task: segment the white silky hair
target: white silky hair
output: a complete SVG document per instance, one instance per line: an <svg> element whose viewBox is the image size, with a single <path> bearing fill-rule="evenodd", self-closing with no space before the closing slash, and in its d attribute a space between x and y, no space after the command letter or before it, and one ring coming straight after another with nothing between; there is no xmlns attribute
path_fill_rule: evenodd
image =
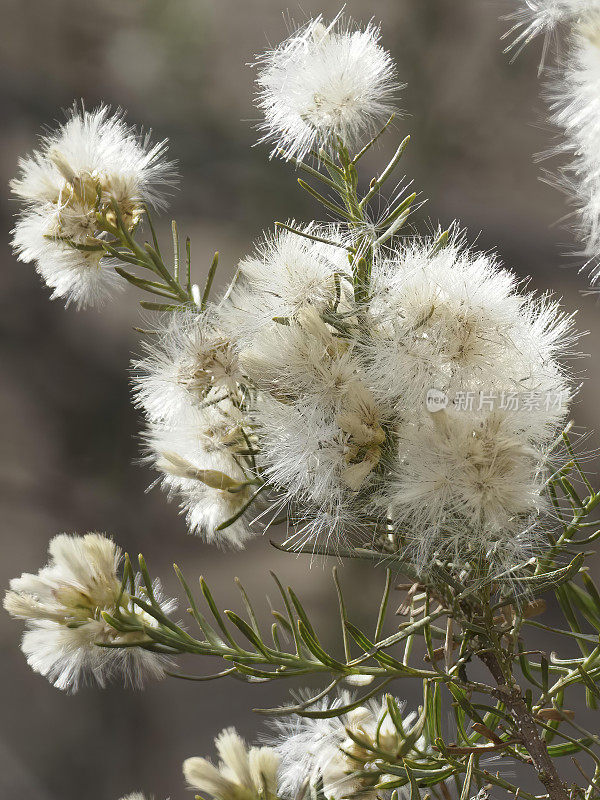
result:
<svg viewBox="0 0 600 800"><path fill-rule="evenodd" d="M241 418L237 409L227 400L200 408L191 408L179 417L178 422L150 423L145 436L150 461L161 474L161 482L170 497L177 497L191 533L200 535L207 541L239 550L253 534L249 526L249 516L242 513L232 524L220 531L216 528L242 511L256 487L247 486L233 492L226 488L227 479L241 484L254 477L242 468L240 459L236 458L236 438L239 446L246 445L239 431ZM199 477L205 469L225 476L223 487L208 485Z"/></svg>
<svg viewBox="0 0 600 800"><path fill-rule="evenodd" d="M380 794L372 782L357 773L363 769L362 760L367 764L378 757L366 748L359 753L356 742L348 736L347 729L351 730L356 737L379 748L393 753L400 743L399 736L390 718L386 698L370 699L365 705L336 716L321 718L301 717L275 719L272 725L274 731L267 741L281 757L280 778L280 792L284 798L296 798L307 781L314 786L321 780L325 796L337 800L357 796L375 799ZM343 689L336 696L324 698L311 706L311 710L330 711L341 709L352 701L351 693ZM404 716L403 725L406 733L416 720L416 714L412 712ZM421 736L415 744L415 749L424 749L427 745ZM399 702L399 708L404 709L405 703Z"/></svg>
<svg viewBox="0 0 600 800"><path fill-rule="evenodd" d="M370 22L362 31L340 14L328 25L319 16L291 34L283 43L259 57L257 63L257 104L265 116L259 128L263 134L261 141L272 143L274 155L282 149L284 157L304 159L311 149L336 143L338 137L349 147L356 145L366 133L372 132L394 111L396 95L399 89L394 63L389 53L379 45L380 30Z"/></svg>
<svg viewBox="0 0 600 800"><path fill-rule="evenodd" d="M127 684L140 688L148 679L163 678L169 661L160 655L137 647L107 648L100 644L129 644L128 634L118 634L101 616L103 611L115 613L121 593L121 579L116 575L122 552L109 538L101 534L91 533L82 536L58 535L51 540L49 547L50 561L36 575L26 573L12 580L3 605L10 614L25 621L27 626L22 642L22 649L30 666L60 689L74 692L88 681L103 686L114 677L118 677ZM176 606L174 601L163 599L158 582L155 586L155 596L166 614L172 612ZM154 625L153 619L144 614L145 624Z"/></svg>
<svg viewBox="0 0 600 800"><path fill-rule="evenodd" d="M202 312L188 309L179 310L159 320L150 339L145 342L146 356L133 362L135 403L144 411L148 422L145 438L148 459L161 474L161 484L170 497L176 497L191 533L203 536L208 542L239 549L251 536L248 515L241 514L231 525L219 531L220 525L238 514L248 502L255 487L247 486L229 492L226 483L233 481L241 484L255 477L243 468L244 460L237 457L237 450L248 448L242 431L248 421L239 408L238 381L242 378L236 354L216 324L214 309L210 306ZM214 474L207 484L201 479L205 470ZM224 484L220 487L217 474L223 475Z"/></svg>
<svg viewBox="0 0 600 800"><path fill-rule="evenodd" d="M431 240L415 240L401 247L389 258L376 262L372 275L373 287L369 312L371 320L369 335L363 344L365 372L376 396L406 408L410 414L423 407L427 391L436 388L454 396L458 391L503 389L516 392L563 390L566 386L555 356L568 354L573 344L573 317L561 312L559 305L549 297L520 292L516 275L501 267L494 255L468 251L458 236L437 251Z"/></svg>
<svg viewBox="0 0 600 800"><path fill-rule="evenodd" d="M313 402L323 408L337 408L355 381L361 365L353 355L351 343L339 339L323 321L315 308L311 305L299 312L296 318L256 333L252 347L240 352L241 366L252 382L261 389L275 396L293 401L299 398L308 403Z"/></svg>
<svg viewBox="0 0 600 800"><path fill-rule="evenodd" d="M213 307L209 307L202 312L188 309L178 310L156 321L151 335L143 344L145 352L143 357L134 361L132 365L134 374L133 380L135 401L151 422L176 424L190 410L201 406L203 401L210 402L219 397L226 398L236 391L238 381L241 376L236 357L230 344L218 328Z"/></svg>
<svg viewBox="0 0 600 800"><path fill-rule="evenodd" d="M579 238L583 241L583 252L587 257L596 258L600 252L600 8L599 2L594 12L587 15L573 28L569 42L569 51L564 63L557 68L547 88L547 97L550 108L550 120L561 132L562 140L549 155L567 156L567 160L556 177L557 185L563 189L574 207L577 219L576 227Z"/></svg>
<svg viewBox="0 0 600 800"><path fill-rule="evenodd" d="M336 309L330 296L304 294L290 303L289 274L275 255L288 252L289 240L276 239L264 259L259 259L222 306L244 378L256 390L247 415L258 442L257 465L281 508L286 508L293 529L289 539L300 546L321 540L338 542L349 536L369 536L369 519L411 524L411 549L421 567L437 548L455 556L479 543L492 568L503 569L508 558L529 556L536 539L529 525L545 507L541 498L552 463L547 456L566 417L572 393L565 357L576 354L573 321L551 296L529 293L495 255L469 250L456 226L444 247L437 246L435 237L413 239L375 254L369 303L361 306L338 286ZM518 404L507 414L486 414L476 407L453 413L460 396L471 392L480 404L490 395L496 405L512 395ZM435 425L425 403L431 389L446 395L449 406L446 425ZM298 268L310 254L324 252L310 241L292 245ZM537 398L538 405L524 402L528 396ZM465 480L453 479L458 469ZM225 309L236 298L234 310Z"/></svg>
<svg viewBox="0 0 600 800"><path fill-rule="evenodd" d="M124 284L95 238L99 233L96 217L97 203L117 204L124 216L131 215L132 220L138 220L144 205L164 206L164 189L174 183L173 164L166 160L167 140L152 145L149 135L142 135L126 123L121 112L112 113L107 105L90 112L73 106L65 123L43 138L39 149L19 161L20 176L11 182L12 193L24 204L13 229L13 247L21 261L35 262L37 272L53 291L52 298L61 298L77 307L100 306Z"/></svg>
<svg viewBox="0 0 600 800"><path fill-rule="evenodd" d="M41 139L41 147L31 155L19 161L20 176L11 183L12 192L24 201L33 203L46 202L56 203L65 188L65 170L69 171L75 178L85 175L101 176L105 192L119 202L124 198L146 202L158 206L165 204L162 189L174 184L174 163L166 161L167 139L153 144L148 134L138 133L133 126L127 124L121 111L112 112L109 106L102 105L92 111L74 106L68 114L66 122Z"/></svg>
<svg viewBox="0 0 600 800"><path fill-rule="evenodd" d="M557 27L564 23L572 23L592 11L600 9L600 0L517 0L519 6L505 18L513 22L512 27L504 34L504 38L510 40L506 51L514 51L515 57L531 42L538 36L544 37L540 71L544 64L550 41L555 35Z"/></svg>
<svg viewBox="0 0 600 800"><path fill-rule="evenodd" d="M548 474L547 442L542 444L517 414L498 412L471 414L459 411L440 411L404 425L398 438L397 460L382 494L373 501L391 521L405 538L408 551L420 571L426 573L436 557L462 564L471 562L479 553L493 572L499 573L528 559L537 543L531 525L546 507L543 491Z"/></svg>
<svg viewBox="0 0 600 800"><path fill-rule="evenodd" d="M218 324L235 343L238 350L253 348L255 337L281 325L274 320L286 321L293 318L303 309L313 307L320 312L333 303L337 292L341 293L342 308L347 304L351 274L346 247L347 235L340 226L311 224L298 227L306 234L318 236L333 243L315 241L282 228L271 234L266 234L251 256L241 260L231 289L218 308Z"/></svg>
<svg viewBox="0 0 600 800"><path fill-rule="evenodd" d="M72 304L78 309L89 307L101 307L118 292L124 291L125 281L113 270L111 259L103 257L102 251L82 251L74 248L68 244L48 237L45 231L54 224L56 212L50 208L47 214L33 209L22 214L15 225L13 232L13 245L20 261L28 263L35 262L37 272L52 291L51 299L64 299L66 307Z"/></svg>
<svg viewBox="0 0 600 800"><path fill-rule="evenodd" d="M145 796L143 793L139 792L133 792L121 798L121 800L146 800Z"/></svg>

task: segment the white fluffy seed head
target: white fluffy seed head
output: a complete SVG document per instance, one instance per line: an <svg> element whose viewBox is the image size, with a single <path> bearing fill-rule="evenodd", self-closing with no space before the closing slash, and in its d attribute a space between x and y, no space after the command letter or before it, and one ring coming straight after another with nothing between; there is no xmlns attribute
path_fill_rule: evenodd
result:
<svg viewBox="0 0 600 800"><path fill-rule="evenodd" d="M370 306L371 333L362 346L367 379L378 397L403 408L411 415L423 408L428 389L440 389L452 397L462 391L485 391L544 392L565 389L565 381L555 358L569 353L573 344L573 318L561 312L558 304L549 298L520 293L516 276L500 267L494 255L468 251L459 238L455 238L445 247L437 250L432 240L416 240L400 248L389 258L376 262L373 272L373 299Z"/></svg>
<svg viewBox="0 0 600 800"><path fill-rule="evenodd" d="M151 422L176 423L188 412L219 397L226 398L236 394L241 376L236 356L230 343L217 327L214 310L210 307L201 313L187 310L178 310L163 318L155 327L151 338L144 343L146 355L133 363L134 373L134 394L136 402Z"/></svg>
<svg viewBox="0 0 600 800"><path fill-rule="evenodd" d="M94 111L72 108L65 123L41 140L41 148L19 162L20 174L11 184L13 194L28 203L49 203L59 205L65 204L73 193L85 196L86 180L94 181L94 195L98 186L107 199L114 200L120 205L147 203L161 206L164 202L161 188L172 184L174 179L173 164L166 161L167 141L151 144L149 136L140 134L125 122L122 112L112 113L110 107L102 105Z"/></svg>
<svg viewBox="0 0 600 800"><path fill-rule="evenodd" d="M52 540L49 547L50 562L35 575L26 573L11 582L3 605L12 616L25 620L27 627L22 643L22 649L32 669L48 678L58 688L75 692L85 681L94 681L103 687L109 677L116 676L138 688L149 678L161 678L168 663L162 656L130 645L138 641L136 633L122 634L111 627L101 616L104 611L113 614L122 600L120 578L116 575L121 553L111 540L101 534L91 533L80 537L61 534ZM160 587L156 586L157 596L167 614L175 608L172 601L160 601ZM98 645L124 643L122 648L106 648ZM148 616L145 624L154 624Z"/></svg>
<svg viewBox="0 0 600 800"><path fill-rule="evenodd" d="M120 799L123 800L146 800L145 795L140 792L134 792Z"/></svg>
<svg viewBox="0 0 600 800"><path fill-rule="evenodd" d="M242 432L246 421L236 407L227 399L181 413L178 421L150 423L146 435L149 459L162 476L162 483L169 495L178 498L191 533L201 535L209 542L238 549L253 535L249 527L249 516L244 511L256 489L250 464L239 453L247 449L248 443ZM234 522L221 530L217 528L235 517Z"/></svg>
<svg viewBox="0 0 600 800"><path fill-rule="evenodd" d="M237 344L237 350L251 348L257 335L276 328L296 316L302 310L312 306L320 312L331 306L340 293L339 302L344 309L348 304L350 271L343 231L340 227L312 224L300 228L305 232L329 240L331 244L311 240L283 229L266 236L253 255L240 261L234 284L225 301L221 303L218 312L219 325Z"/></svg>
<svg viewBox="0 0 600 800"><path fill-rule="evenodd" d="M274 734L269 743L274 747L281 759L280 778L280 794L286 798L298 797L307 780L313 788L322 781L324 795L335 800L346 800L353 797L366 797L373 800L381 794L376 784L385 780L377 771L371 778L368 773L370 765L377 757L369 746L393 755L397 752L402 740L389 715L386 699L371 701L349 712L341 712L339 716L324 719L299 717L274 721ZM341 709L353 699L348 692L342 691L337 697L325 699L314 705L314 711ZM404 736L408 733L416 720L416 714L410 713L403 718ZM427 751L427 743L422 736L415 743L415 749ZM414 753L409 757L418 758ZM348 735L350 730L354 738ZM357 738L364 746L357 743Z"/></svg>
<svg viewBox="0 0 600 800"><path fill-rule="evenodd" d="M65 242L49 237L46 232L49 224L52 229L56 215L55 210L40 211L33 209L24 212L17 221L13 233L13 245L20 260L28 263L35 262L37 272L52 291L51 299L63 299L67 306L73 304L79 309L87 307L101 307L108 299L124 289L125 282L113 269L110 259L103 258L102 251L97 249L79 250Z"/></svg>
<svg viewBox="0 0 600 800"><path fill-rule="evenodd" d="M544 507L541 498L547 466L546 454L566 416L571 393L561 358L573 349L573 322L551 298L522 292L515 276L501 267L493 255L468 251L458 232L441 249L434 238L411 241L375 257L369 304L356 307L347 272L341 272L338 285L327 280L332 276L331 247L285 233L270 242L264 256L244 264L236 287L219 309L223 327L229 331L245 384L254 388L247 419L256 437L258 469L274 493L277 508L286 507L292 528L290 540L300 544L371 537L375 520L412 525L411 550L421 565L434 552L471 555L477 543L495 569L509 552L529 555L534 539L527 530L534 516ZM451 427L436 429L426 402L431 389L446 397ZM473 394L474 407L454 413L462 395ZM506 422L495 424L500 417L485 412L492 396L492 411L508 409ZM426 500L412 496L419 487L432 489ZM464 480L452 483L458 469ZM457 490L448 496L446 484Z"/></svg>
<svg viewBox="0 0 600 800"><path fill-rule="evenodd" d="M338 337L324 321L313 306L300 310L295 317L265 328L254 336L252 347L240 352L240 364L252 382L261 389L284 401L294 401L300 399L326 407L338 407L351 385L360 366L354 357L348 342Z"/></svg>
<svg viewBox="0 0 600 800"><path fill-rule="evenodd" d="M354 358L346 340L335 335L312 307L300 312L296 319L257 339L255 352L241 356L241 363L262 390L261 399L256 402L249 415L255 429L259 448L258 464L269 483L277 492L281 502L292 507L296 541L324 538L336 540L361 527L360 496L368 491L375 477L386 438L383 427L385 412L362 379L361 364Z"/></svg>
<svg viewBox="0 0 600 800"><path fill-rule="evenodd" d="M196 757L187 759L183 765L183 772L188 783L194 788L211 795L217 800L275 800L278 793L278 777L279 759L275 751L268 747L248 747L233 727L223 730L215 740L215 744L220 761L216 767L208 759Z"/></svg>
<svg viewBox="0 0 600 800"><path fill-rule="evenodd" d="M20 176L11 182L12 192L24 205L14 229L13 245L21 260L36 263L38 272L54 291L53 297L60 297L81 306L101 304L121 280L113 270L110 261L102 258L103 252L99 240L103 235L98 227L96 215L99 211L113 221L116 216L111 204L116 204L125 224L131 228L141 219L144 204L163 205L163 187L173 183L173 165L166 161L166 141L152 145L148 136L142 136L124 122L122 113L111 114L109 107L102 106L92 112L73 107L65 123L43 138L39 149L19 162Z"/></svg>
<svg viewBox="0 0 600 800"><path fill-rule="evenodd" d="M340 15L327 25L320 15L295 32L276 48L267 52L258 59L258 105L265 117L259 128L264 132L262 140L273 144L273 155L281 149L287 157L304 158L312 148L337 144L338 137L349 148L356 146L365 134L374 130L394 109L394 97L399 88L394 64L388 52L380 46L380 29L371 23L361 31Z"/></svg>
<svg viewBox="0 0 600 800"><path fill-rule="evenodd" d="M250 461L241 453L251 446L252 432L246 429L248 421L239 408L242 397L239 381L243 379L236 355L229 340L217 326L213 307L202 311L179 310L164 318L155 329L153 339L146 343L146 356L134 363L134 388L136 402L143 410L148 421L146 436L148 459L161 474L162 485L171 496L177 497L191 533L202 535L206 541L240 548L251 535L248 525L249 517L244 511L256 489ZM235 516L233 523L222 530L217 529Z"/></svg>
<svg viewBox="0 0 600 800"><path fill-rule="evenodd" d="M385 516L391 519L420 570L427 573L435 557L458 564L474 563L483 558L491 572L499 573L509 566L515 566L531 557L536 540L531 526L545 505L542 493L547 475L547 442L541 443L535 433L527 429L527 413L493 412L474 413L452 410L436 412L406 424L399 433L397 460L384 494L376 500Z"/></svg>
<svg viewBox="0 0 600 800"><path fill-rule="evenodd" d="M534 522L545 507L543 494L550 467L548 453L566 419L572 391L560 358L570 354L574 343L573 322L550 297L521 293L514 275L501 268L493 256L467 251L459 236L439 250L432 240L415 240L373 265L373 297L369 309L369 334L356 347L357 356L362 356L365 378L377 400L392 409L388 431L395 451L386 451L383 463L388 471L380 490L375 485L371 507L382 520L391 520L421 571L437 556L460 564L473 563L480 555L495 575L529 558L536 543ZM432 393L444 399L443 410L431 414L428 402Z"/></svg>

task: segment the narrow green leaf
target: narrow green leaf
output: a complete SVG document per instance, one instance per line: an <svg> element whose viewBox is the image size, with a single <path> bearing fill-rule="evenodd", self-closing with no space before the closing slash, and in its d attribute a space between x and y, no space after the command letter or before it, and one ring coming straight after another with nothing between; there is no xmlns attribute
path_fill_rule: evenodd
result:
<svg viewBox="0 0 600 800"><path fill-rule="evenodd" d="M391 678L387 678L376 686L370 691L353 702L343 706L339 706L328 710L312 711L307 710L299 712L299 716L318 719L322 719L338 717L351 711L363 705L372 697L378 694L391 680Z"/></svg>
<svg viewBox="0 0 600 800"><path fill-rule="evenodd" d="M298 183L301 187L318 201L323 206L338 216L351 221L352 217L345 209L327 199L302 179L298 178Z"/></svg>
<svg viewBox="0 0 600 800"><path fill-rule="evenodd" d="M267 488L267 484L263 484L254 492L252 494L246 503L233 515L215 528L215 531L220 531L225 529L230 526L240 518L250 507L258 496Z"/></svg>
<svg viewBox="0 0 600 800"><path fill-rule="evenodd" d="M378 661L383 666L393 669L410 673L410 668L388 655L380 651L377 646L366 637L364 633L357 628L354 624L347 620L346 627L351 635L360 647L364 650L366 654L370 655Z"/></svg>
<svg viewBox="0 0 600 800"><path fill-rule="evenodd" d="M380 175L372 184L370 189L360 202L361 209L372 199L382 186L393 173L404 152L410 141L410 136L406 136L404 140L400 144L397 149L392 158Z"/></svg>
<svg viewBox="0 0 600 800"><path fill-rule="evenodd" d="M485 725L484 721L467 697L463 690L453 683L448 683L447 687L456 700L472 720L484 725Z"/></svg>
<svg viewBox="0 0 600 800"><path fill-rule="evenodd" d="M270 656L266 647L257 633L241 618L234 612L230 610L225 610L224 612L227 617L256 648L270 661Z"/></svg>
<svg viewBox="0 0 600 800"><path fill-rule="evenodd" d="M524 654L524 646L523 642L519 640L517 644L519 664L522 672L526 679L537 688L542 689L542 685L534 675L530 667L530 664L527 658Z"/></svg>
<svg viewBox="0 0 600 800"><path fill-rule="evenodd" d="M176 221L172 219L172 229L173 251L173 275L175 280L179 282L180 252L178 230Z"/></svg>
<svg viewBox="0 0 600 800"><path fill-rule="evenodd" d="M549 663L547 658L542 654L540 663L541 667L542 685L542 690L545 695L548 692L549 684Z"/></svg>
<svg viewBox="0 0 600 800"><path fill-rule="evenodd" d="M584 683L590 692L598 699L600 699L600 689L594 680L590 676L588 672L580 665L578 665L577 669Z"/></svg>
<svg viewBox="0 0 600 800"><path fill-rule="evenodd" d="M283 623L287 623L288 629L293 636L296 649L296 655L300 655L302 652L302 645L295 621L287 594L277 576L272 570L270 573L282 597L285 606L288 619L287 622L280 614L278 617ZM275 614L279 612L272 612Z"/></svg>
<svg viewBox="0 0 600 800"><path fill-rule="evenodd" d="M580 570L584 562L584 554L578 554L567 566L544 574L525 577L516 577L513 579L515 584L521 587L531 594L539 594L548 590L557 588L577 574Z"/></svg>
<svg viewBox="0 0 600 800"><path fill-rule="evenodd" d="M236 577L234 581L240 592L244 606L249 617L251 626L255 633L260 637L260 632L256 616L246 592L240 580Z"/></svg>
<svg viewBox="0 0 600 800"><path fill-rule="evenodd" d="M469 800L473 771L473 767L475 756L473 752L469 757L467 768L459 800Z"/></svg>
<svg viewBox="0 0 600 800"><path fill-rule="evenodd" d="M403 761L404 767L408 776L410 785L410 800L421 800L419 789L417 783L412 771L405 761Z"/></svg>
<svg viewBox="0 0 600 800"><path fill-rule="evenodd" d="M345 625L347 618L345 603L337 571L337 567L333 567L332 573L337 594L340 617L343 643L346 662L350 661L350 654L348 638L348 632Z"/></svg>
<svg viewBox="0 0 600 800"><path fill-rule="evenodd" d="M203 576L200 576L199 581L200 587L209 608L219 628L223 634L226 640L233 648L239 652L244 652L233 638L230 632L225 624L207 584Z"/></svg>
<svg viewBox="0 0 600 800"><path fill-rule="evenodd" d="M347 671L346 665L334 659L325 652L312 635L300 618L298 625L299 632L302 639L310 651L321 663L333 670L343 672Z"/></svg>
<svg viewBox="0 0 600 800"><path fill-rule="evenodd" d="M218 646L224 646L223 642L217 635L215 631L204 616L199 610L192 592L184 578L183 574L177 564L173 565L175 573L185 592L189 602L192 615L208 641L212 644Z"/></svg>
<svg viewBox="0 0 600 800"><path fill-rule="evenodd" d="M391 588L391 571L388 567L386 570L386 580L382 597L380 604L376 626L373 640L378 641L381 635L385 619Z"/></svg>
<svg viewBox="0 0 600 800"><path fill-rule="evenodd" d="M210 266L207 278L201 300L201 304L200 306L201 310L205 310L207 306L211 289L218 265L219 255L218 251L215 253Z"/></svg>
<svg viewBox="0 0 600 800"><path fill-rule="evenodd" d="M300 601L291 587L288 586L287 591L297 613L304 626L314 641L318 644L318 637Z"/></svg>

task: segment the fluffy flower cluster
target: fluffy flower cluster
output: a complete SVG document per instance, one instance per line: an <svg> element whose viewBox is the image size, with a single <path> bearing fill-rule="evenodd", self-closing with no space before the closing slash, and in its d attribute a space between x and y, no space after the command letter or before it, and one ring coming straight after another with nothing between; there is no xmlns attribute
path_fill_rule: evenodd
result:
<svg viewBox="0 0 600 800"><path fill-rule="evenodd" d="M327 26L320 16L293 34L276 48L263 55L258 62L258 104L264 114L264 121L261 125L265 140L274 143L274 154L281 148L286 155L303 159L314 146L327 146L339 138L348 146L356 145L361 136L383 121L394 109L393 98L399 88L392 58L379 44L380 30L371 24L363 30L356 29L339 15Z"/></svg>
<svg viewBox="0 0 600 800"><path fill-rule="evenodd" d="M386 465L389 471L372 505L390 519L414 549L419 565L424 565L435 551L462 562L480 550L497 566L499 561L513 563L517 554L525 555L533 540L527 531L543 505L542 492L548 469L548 451L568 412L569 386L558 360L572 344L572 321L548 298L519 293L515 276L500 267L492 256L468 252L456 239L440 251L428 241L414 242L374 266L370 337L359 345L370 385L376 398L393 409L393 451ZM428 406L426 399L432 395L442 397L442 406Z"/></svg>
<svg viewBox="0 0 600 800"><path fill-rule="evenodd" d="M12 192L23 204L23 210L15 225L13 245L21 261L35 262L38 273L53 291L53 298L62 298L78 307L101 304L121 283L119 276L104 258L104 251L97 238L103 234L98 228L97 214L101 213L110 221L115 221L115 204L127 228L133 229L140 219L144 204L161 204L160 187L173 181L172 165L166 161L166 141L152 145L148 136L141 136L124 122L121 113L111 115L109 107L103 106L92 112L73 108L66 123L43 139L40 149L20 161L20 176L11 183Z"/></svg>
<svg viewBox="0 0 600 800"><path fill-rule="evenodd" d="M252 747L248 749L244 741L232 727L222 731L216 739L215 744L220 761L216 767L208 759L197 757L189 758L184 762L183 769L185 777L190 786L210 795L217 800L277 800L279 759L275 750L269 747Z"/></svg>
<svg viewBox="0 0 600 800"><path fill-rule="evenodd" d="M517 280L490 255L470 252L457 236L441 249L433 239L415 240L374 257L370 302L355 302L344 234L339 228L312 226L304 232L320 241L285 231L277 233L239 266L237 281L221 302L202 313L176 314L138 366L137 397L150 422L150 452L169 489L181 495L191 529L215 538L215 526L224 525L218 537L239 546L248 535L249 504L253 487L266 488L273 516L285 507L297 541L351 537L365 543L394 529L423 568L435 553L445 558L472 559L483 555L497 568L528 554L534 540L531 525L544 506L543 490L549 467L548 453L569 409L570 385L558 359L572 344L572 322L551 299L520 292ZM443 399L443 408L427 403L431 393Z"/></svg>
<svg viewBox="0 0 600 800"><path fill-rule="evenodd" d="M55 537L49 544L50 562L35 575L26 573L11 582L3 606L12 616L26 621L27 629L23 637L22 649L32 669L48 678L57 688L75 691L89 679L104 687L108 677L117 676L134 686L141 686L147 678L163 678L166 661L164 657L135 646L140 636L136 633L120 634L103 619L102 612L113 614L127 602L121 595L121 581L117 573L121 552L111 540L95 532L80 537L63 534ZM164 601L163 608L167 614L176 607L172 601ZM149 617L144 619L146 624L153 624ZM124 647L101 647L120 644Z"/></svg>
<svg viewBox="0 0 600 800"><path fill-rule="evenodd" d="M324 796L332 800L343 800L358 796L367 800L376 800L383 791L377 787L387 779L373 763L384 753L394 760L407 736L418 720L414 711L403 717L403 736L397 729L390 716L386 698L370 701L365 705L338 716L323 719L302 717L275 722L276 733L272 743L281 759L280 776L280 795L286 798L297 798L307 783L314 788L321 782ZM337 698L322 700L314 710L325 711L341 709L352 701L348 692L341 692ZM429 743L420 733L404 756L417 761L429 753Z"/></svg>

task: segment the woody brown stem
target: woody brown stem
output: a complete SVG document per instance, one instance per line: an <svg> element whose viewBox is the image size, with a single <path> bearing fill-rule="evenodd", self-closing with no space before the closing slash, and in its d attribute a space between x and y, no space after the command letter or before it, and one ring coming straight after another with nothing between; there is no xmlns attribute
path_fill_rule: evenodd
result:
<svg viewBox="0 0 600 800"><path fill-rule="evenodd" d="M512 679L508 683L496 654L488 651L479 653L479 658L486 664L498 686L498 695L509 711L516 725L521 742L529 754L539 780L546 789L550 800L569 800L569 795L558 773L544 741L540 738L534 718L526 704L519 686Z"/></svg>

